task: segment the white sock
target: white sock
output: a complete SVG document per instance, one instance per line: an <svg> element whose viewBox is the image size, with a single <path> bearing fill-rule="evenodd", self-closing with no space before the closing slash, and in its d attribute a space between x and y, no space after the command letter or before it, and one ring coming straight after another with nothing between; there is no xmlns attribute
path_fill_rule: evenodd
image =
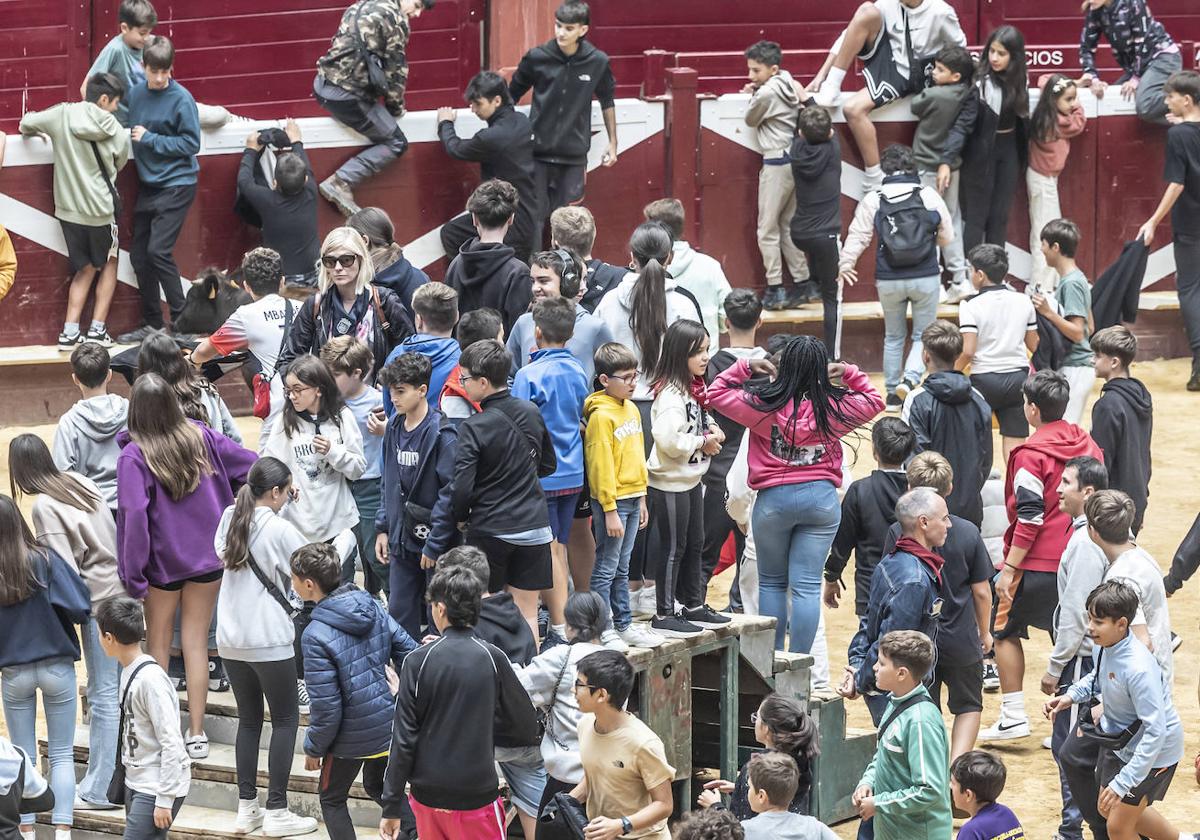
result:
<svg viewBox="0 0 1200 840"><path fill-rule="evenodd" d="M1013 692L1005 692L1002 696L1001 717L1010 721L1022 721L1027 719L1024 704L1023 690Z"/></svg>
<svg viewBox="0 0 1200 840"><path fill-rule="evenodd" d="M829 69L826 79L821 84L821 90L826 91L841 92L843 81L847 73L845 69L838 68L834 66Z"/></svg>
<svg viewBox="0 0 1200 840"><path fill-rule="evenodd" d="M103 331L106 327L106 322L96 320L92 320L89 331L94 332L98 332Z"/></svg>
<svg viewBox="0 0 1200 840"><path fill-rule="evenodd" d="M65 322L64 325L63 332L66 336L70 337L78 335L80 332L80 324L77 322Z"/></svg>
<svg viewBox="0 0 1200 840"><path fill-rule="evenodd" d="M564 622L564 624L552 625L550 629L553 632L561 638L566 639L566 626Z"/></svg>
<svg viewBox="0 0 1200 840"><path fill-rule="evenodd" d="M864 171L865 177L864 186L868 189L874 189L879 187L883 178L883 174L881 166L879 164L866 166Z"/></svg>

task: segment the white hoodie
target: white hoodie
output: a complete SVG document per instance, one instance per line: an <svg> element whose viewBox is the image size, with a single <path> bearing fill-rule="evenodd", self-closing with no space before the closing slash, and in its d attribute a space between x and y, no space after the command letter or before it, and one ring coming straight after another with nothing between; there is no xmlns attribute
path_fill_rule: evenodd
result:
<svg viewBox="0 0 1200 840"><path fill-rule="evenodd" d="M348 407L343 407L339 416L340 424L329 421L320 424L321 434L331 442L330 450L322 456L312 445L318 429L313 423L301 417L294 434L288 436L284 419L280 417L262 454L278 458L291 468L294 486L298 491L298 499L290 504L281 514L297 528L307 541L319 542L331 539L343 531L357 526L359 514L348 483L361 477L366 468L362 439L356 418Z"/></svg>
<svg viewBox="0 0 1200 840"><path fill-rule="evenodd" d="M651 410L651 428L653 446L647 465L649 486L665 492L687 492L698 485L709 468L712 459L701 451L707 433L711 433L719 429L711 415L704 411L694 398L672 385L664 387L654 400Z"/></svg>
<svg viewBox="0 0 1200 840"><path fill-rule="evenodd" d="M560 644L537 656L526 667L514 666L516 676L529 695L535 708L547 710L547 723L541 743L541 752L546 771L555 780L576 785L584 776L579 752L578 727L581 714L576 697L575 686L578 662L587 655L606 649L597 644L582 641L564 645Z"/></svg>
<svg viewBox="0 0 1200 840"><path fill-rule="evenodd" d="M721 265L715 258L697 251L685 241L676 241L673 246L673 257L668 269L677 286L691 293L699 303L705 328L709 335L710 345L715 348L718 342L719 334L723 330L724 300L732 290Z"/></svg>
<svg viewBox="0 0 1200 840"><path fill-rule="evenodd" d="M217 644L220 657L245 662L271 662L293 658L295 632L293 620L263 586L248 565L237 569L226 568L222 577L217 609ZM249 540L250 558L286 598L292 591L290 561L291 554L308 542L290 522L267 507L255 507L251 522ZM223 557L235 506L229 506L223 513L214 540L214 547L218 555Z"/></svg>

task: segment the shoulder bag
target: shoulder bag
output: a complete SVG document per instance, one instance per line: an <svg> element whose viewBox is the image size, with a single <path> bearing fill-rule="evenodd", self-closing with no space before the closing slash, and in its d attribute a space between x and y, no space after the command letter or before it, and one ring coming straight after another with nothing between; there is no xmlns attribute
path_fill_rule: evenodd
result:
<svg viewBox="0 0 1200 840"><path fill-rule="evenodd" d="M293 308L291 300L286 300L285 321L275 367L269 377L260 371L253 376L252 381L253 407L253 416L265 420L270 414L270 392L271 382L278 373L279 366L278 361L287 343L293 314Z"/></svg>
<svg viewBox="0 0 1200 840"><path fill-rule="evenodd" d="M122 755L122 746L124 742L128 697L134 682L141 671L153 662L147 661L139 665L132 673L120 701L120 709L118 735L114 768L111 780L106 791L106 796L109 802L115 805L123 805L126 800L126 771Z"/></svg>

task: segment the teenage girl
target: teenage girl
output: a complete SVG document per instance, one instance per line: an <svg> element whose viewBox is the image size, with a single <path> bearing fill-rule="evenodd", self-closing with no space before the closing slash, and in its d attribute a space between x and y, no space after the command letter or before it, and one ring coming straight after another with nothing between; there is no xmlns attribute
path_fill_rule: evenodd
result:
<svg viewBox="0 0 1200 840"><path fill-rule="evenodd" d="M969 126L961 117L950 130L944 152L947 160L961 155L963 161L960 173L960 203L964 227L963 238L966 253L981 242L1004 245L1011 207L1027 157L1028 85L1024 36L1014 27L1007 25L998 28L987 39L976 78L974 95L980 99L975 122Z"/></svg>
<svg viewBox="0 0 1200 840"><path fill-rule="evenodd" d="M882 412L885 403L866 375L852 364L829 363L823 342L810 336L797 336L784 345L778 367L763 359L741 360L715 378L708 392L712 409L745 426L750 434L748 486L758 491L752 514L752 528L756 543L761 614L776 617L776 649L782 649L787 636L791 652L811 653L820 615L820 594L823 565L840 522L841 511L837 491L843 481L841 438ZM755 373L773 377L770 381L743 387Z"/></svg>
<svg viewBox="0 0 1200 840"><path fill-rule="evenodd" d="M235 755L239 794L236 833L250 834L261 828L267 836L288 836L316 831L317 821L288 811L287 791L299 722L298 695L292 684L296 669L294 652L295 630L291 614L278 602L291 592L290 556L308 542L279 512L291 499L292 473L282 461L270 456L260 458L250 470L245 484L238 491L235 503L224 511L213 543L224 564L218 608L218 645L237 704L238 720ZM265 811L259 808L257 786L259 744L264 718L264 696L270 711L272 730L268 754L268 792ZM260 576L275 587L271 590L260 581Z"/></svg>
<svg viewBox="0 0 1200 840"><path fill-rule="evenodd" d="M1031 227L1030 244L1033 263L1028 292L1048 295L1054 293L1058 280L1058 273L1049 267L1041 250L1041 233L1046 224L1062 217L1058 187L1058 178L1066 164L1070 150L1070 139L1082 133L1086 125L1086 116L1078 98L1076 82L1060 73L1040 78L1041 95L1030 122L1029 166L1026 173Z"/></svg>
<svg viewBox="0 0 1200 840"><path fill-rule="evenodd" d="M100 489L88 477L58 469L45 442L37 435L25 434L15 437L9 447L9 471L14 499L20 494L33 496L32 517L36 539L76 569L89 589L93 607L106 599L125 595L117 570L117 542L115 521ZM95 807L108 807L107 790L113 772L118 734L118 663L103 653L94 616L82 625L82 651L87 667L87 696L90 712L88 768L78 787L78 798Z"/></svg>
<svg viewBox="0 0 1200 840"><path fill-rule="evenodd" d="M233 501L234 488L243 484L257 456L207 426L185 417L174 389L157 373L146 373L136 379L131 394L127 432L118 433L117 442L122 448L117 464L118 492L118 570L129 596L144 599L147 651L166 669L175 614L181 610L180 635L186 678L190 727L184 739L190 758L202 759L208 756L208 739L202 730L209 686L208 638L222 573L222 561L211 545L223 512Z"/></svg>
<svg viewBox="0 0 1200 840"><path fill-rule="evenodd" d="M179 399L185 415L191 419L196 420L225 435L238 444L242 444L242 438L230 412L214 385L195 370L182 353L172 338L164 332L155 331L142 342L138 356L138 377L149 372L157 373L172 387Z"/></svg>
<svg viewBox="0 0 1200 840"><path fill-rule="evenodd" d="M731 620L707 607L701 569L701 553L703 545L703 494L701 482L713 456L719 452L725 436L710 413L704 377L708 363L709 338L703 326L695 320L678 320L668 328L662 342L662 352L648 374L656 395L652 404L650 426L653 446L648 463L649 550L657 557L656 584L657 604L652 629L663 636L690 636L702 631L703 626L719 626ZM684 606L677 615L674 605L677 600Z"/></svg>

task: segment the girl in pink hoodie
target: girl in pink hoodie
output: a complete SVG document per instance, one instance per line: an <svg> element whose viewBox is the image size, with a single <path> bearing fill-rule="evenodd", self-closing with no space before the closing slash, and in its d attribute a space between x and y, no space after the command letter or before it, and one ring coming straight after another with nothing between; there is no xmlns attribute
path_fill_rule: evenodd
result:
<svg viewBox="0 0 1200 840"><path fill-rule="evenodd" d="M822 568L842 517L837 492L842 480L842 437L878 415L884 408L883 399L864 373L852 364L828 363L824 344L812 336L796 336L782 349L777 367L766 360L741 360L716 378L707 391L712 409L745 426L749 433L749 486L759 492L751 519L758 554L760 611L776 618L776 649L781 649L790 624L789 651L809 653L819 621ZM742 387L755 374L768 374L772 380L760 386ZM842 386L831 383L840 377Z"/></svg>

